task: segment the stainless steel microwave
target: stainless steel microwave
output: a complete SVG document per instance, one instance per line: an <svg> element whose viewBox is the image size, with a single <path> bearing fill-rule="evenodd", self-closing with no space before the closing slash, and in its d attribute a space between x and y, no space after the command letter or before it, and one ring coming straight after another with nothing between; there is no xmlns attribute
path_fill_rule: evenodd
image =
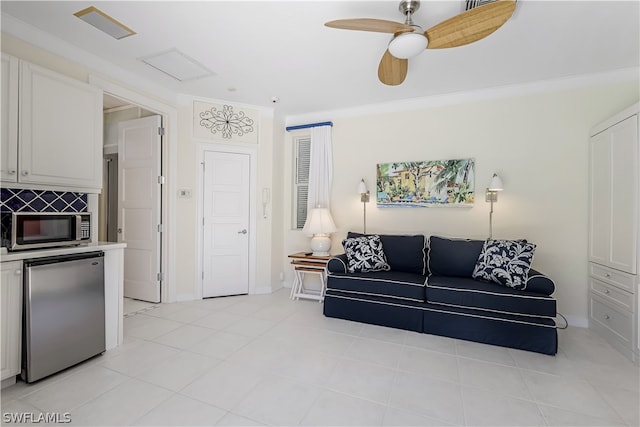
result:
<svg viewBox="0 0 640 427"><path fill-rule="evenodd" d="M48 248L62 246L74 246L89 242L91 238L91 213L58 213L26 212L10 212L2 214L2 245L12 251L29 249Z"/></svg>

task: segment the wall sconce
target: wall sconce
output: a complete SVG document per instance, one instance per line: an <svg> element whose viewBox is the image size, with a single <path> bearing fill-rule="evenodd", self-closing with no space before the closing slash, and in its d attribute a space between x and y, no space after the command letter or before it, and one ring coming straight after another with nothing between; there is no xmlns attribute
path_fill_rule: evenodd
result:
<svg viewBox="0 0 640 427"><path fill-rule="evenodd" d="M363 179L362 179L358 186L358 190L357 190L360 195L360 199L363 204L363 233L366 234L366 205L370 200L370 193Z"/></svg>
<svg viewBox="0 0 640 427"><path fill-rule="evenodd" d="M331 240L329 235L337 231L335 224L331 216L329 209L320 207L318 207L310 210L302 232L312 237L310 244L314 256L328 256L331 245Z"/></svg>
<svg viewBox="0 0 640 427"><path fill-rule="evenodd" d="M490 181L485 193L485 201L491 203L489 218L489 239L493 238L492 237L492 223L493 207L493 203L498 201L498 192L504 190L502 181L498 175L494 173Z"/></svg>

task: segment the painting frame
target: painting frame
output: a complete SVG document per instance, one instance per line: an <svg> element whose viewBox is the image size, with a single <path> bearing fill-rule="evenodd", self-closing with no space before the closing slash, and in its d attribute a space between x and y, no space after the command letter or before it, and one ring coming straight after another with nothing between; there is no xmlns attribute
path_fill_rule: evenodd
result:
<svg viewBox="0 0 640 427"><path fill-rule="evenodd" d="M381 208L392 208L396 207L407 208L442 207L473 207L475 200L475 158L470 158L455 159L383 163L376 164L376 198L377 206Z"/></svg>

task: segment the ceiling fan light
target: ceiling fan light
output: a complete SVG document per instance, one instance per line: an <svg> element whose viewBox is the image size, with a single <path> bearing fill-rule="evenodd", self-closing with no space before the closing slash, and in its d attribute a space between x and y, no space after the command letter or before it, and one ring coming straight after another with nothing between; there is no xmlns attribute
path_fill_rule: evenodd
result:
<svg viewBox="0 0 640 427"><path fill-rule="evenodd" d="M395 57L401 59L407 59L416 56L424 50L427 46L428 41L424 34L416 32L407 32L399 35L393 38L389 44L388 47L389 52Z"/></svg>

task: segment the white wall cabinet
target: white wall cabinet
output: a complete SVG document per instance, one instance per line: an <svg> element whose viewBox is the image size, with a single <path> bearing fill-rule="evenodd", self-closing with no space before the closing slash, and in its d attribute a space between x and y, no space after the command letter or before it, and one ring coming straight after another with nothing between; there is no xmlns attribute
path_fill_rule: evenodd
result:
<svg viewBox="0 0 640 427"><path fill-rule="evenodd" d="M17 182L18 155L18 86L19 62L17 58L2 53L1 85L2 101L1 107L2 111L0 169L0 180L7 182Z"/></svg>
<svg viewBox="0 0 640 427"><path fill-rule="evenodd" d="M3 114L2 154L7 153L7 165L16 157L17 169L8 166L5 174L3 161L2 180L18 184L18 188L65 190L93 193L100 192L102 184L102 90L85 83L67 77L30 63L18 60L19 78L14 78L10 73L7 82L8 92L5 100L5 82L3 73L3 110L6 104L8 110L7 117ZM5 122L10 127L17 124L17 139L4 134ZM11 94L18 87L17 103L12 99ZM17 140L17 155L13 151L13 140ZM13 65L13 59L8 59L7 69ZM5 64L3 55L3 72Z"/></svg>
<svg viewBox="0 0 640 427"><path fill-rule="evenodd" d="M589 296L590 300L589 311L590 327L603 335L611 344L633 360L637 360L640 355L639 344L640 326L638 322L638 286L639 240L640 158L638 108L637 104L592 129L590 140L589 217Z"/></svg>
<svg viewBox="0 0 640 427"><path fill-rule="evenodd" d="M0 262L1 281L0 282L1 344L1 366L0 373L3 387L10 385L15 383L15 376L19 374L21 369L21 339L22 305L22 261Z"/></svg>

